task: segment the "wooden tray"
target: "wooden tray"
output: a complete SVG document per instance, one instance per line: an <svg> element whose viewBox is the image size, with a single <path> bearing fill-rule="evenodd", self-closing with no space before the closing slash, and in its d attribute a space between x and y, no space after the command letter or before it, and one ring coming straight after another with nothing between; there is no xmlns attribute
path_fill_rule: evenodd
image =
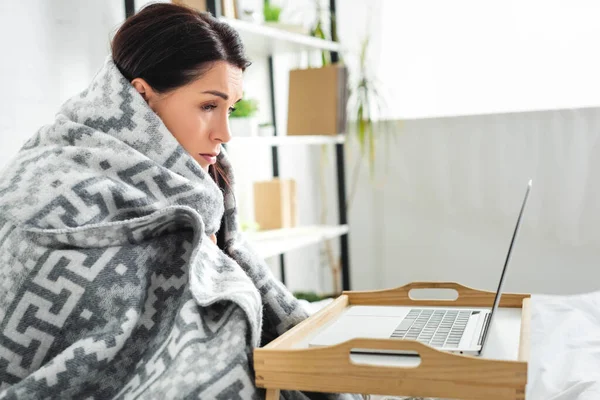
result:
<svg viewBox="0 0 600 400"><path fill-rule="evenodd" d="M395 289L374 291L346 291L326 307L262 348L254 349L254 364L256 375L256 386L267 389L267 400L279 400L280 389L331 392L433 397L480 400L524 400L527 380L527 367L529 319L529 294L502 294L500 307L523 308L518 361L493 360L444 352L412 340L378 339L354 339L335 345L316 348L294 348L298 344L336 317L349 305L455 306L478 307L491 307L496 293L477 290L451 282L416 282ZM351 360L350 351L354 348L406 350L417 352L421 359L420 365L413 367L381 366L358 364ZM412 289L454 289L459 294L455 300L415 300L409 295Z"/></svg>

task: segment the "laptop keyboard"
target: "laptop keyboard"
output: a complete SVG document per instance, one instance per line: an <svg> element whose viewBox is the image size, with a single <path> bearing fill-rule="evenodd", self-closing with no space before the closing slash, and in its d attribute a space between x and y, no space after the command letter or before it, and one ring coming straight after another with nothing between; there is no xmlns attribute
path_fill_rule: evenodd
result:
<svg viewBox="0 0 600 400"><path fill-rule="evenodd" d="M472 311L448 310L418 309L412 309L409 313L392 333L391 338L415 340L434 347L443 348L458 348L461 339Z"/></svg>

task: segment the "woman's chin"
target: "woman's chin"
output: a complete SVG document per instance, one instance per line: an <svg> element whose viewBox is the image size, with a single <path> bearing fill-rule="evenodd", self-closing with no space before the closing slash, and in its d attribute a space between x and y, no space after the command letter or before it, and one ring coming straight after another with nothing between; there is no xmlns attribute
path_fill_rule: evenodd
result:
<svg viewBox="0 0 600 400"><path fill-rule="evenodd" d="M205 172L209 173L209 168L210 164L203 158L200 155L200 158L195 158L195 160Z"/></svg>

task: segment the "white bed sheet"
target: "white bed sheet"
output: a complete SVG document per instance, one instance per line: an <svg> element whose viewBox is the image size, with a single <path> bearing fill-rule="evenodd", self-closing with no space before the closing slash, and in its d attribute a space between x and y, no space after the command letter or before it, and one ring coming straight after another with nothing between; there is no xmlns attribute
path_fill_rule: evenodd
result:
<svg viewBox="0 0 600 400"><path fill-rule="evenodd" d="M532 295L531 305L532 309L530 353L528 368L527 400L600 400L600 292L567 296Z"/></svg>

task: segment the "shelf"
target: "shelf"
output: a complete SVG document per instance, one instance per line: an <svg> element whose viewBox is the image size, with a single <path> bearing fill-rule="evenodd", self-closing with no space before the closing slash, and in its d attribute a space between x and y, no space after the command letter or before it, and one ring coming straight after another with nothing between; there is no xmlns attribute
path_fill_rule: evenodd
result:
<svg viewBox="0 0 600 400"><path fill-rule="evenodd" d="M336 51L340 51L341 47L339 43L320 39L306 35L298 34L275 28L240 20L228 18L219 18L238 31L248 54L255 56L260 55L265 56L280 53L285 53L317 50Z"/></svg>
<svg viewBox="0 0 600 400"><path fill-rule="evenodd" d="M279 255L289 251L298 249L341 236L348 233L348 225L342 225L340 226L311 226L276 230L257 232L251 232L247 233L248 238L256 250L263 258L267 258Z"/></svg>
<svg viewBox="0 0 600 400"><path fill-rule="evenodd" d="M341 134L339 135L305 135L296 136L298 135L290 136L264 136L242 137L233 137L229 143L233 145L239 144L250 145L254 144L275 146L292 145L311 145L334 144L339 144L344 143L347 135Z"/></svg>

